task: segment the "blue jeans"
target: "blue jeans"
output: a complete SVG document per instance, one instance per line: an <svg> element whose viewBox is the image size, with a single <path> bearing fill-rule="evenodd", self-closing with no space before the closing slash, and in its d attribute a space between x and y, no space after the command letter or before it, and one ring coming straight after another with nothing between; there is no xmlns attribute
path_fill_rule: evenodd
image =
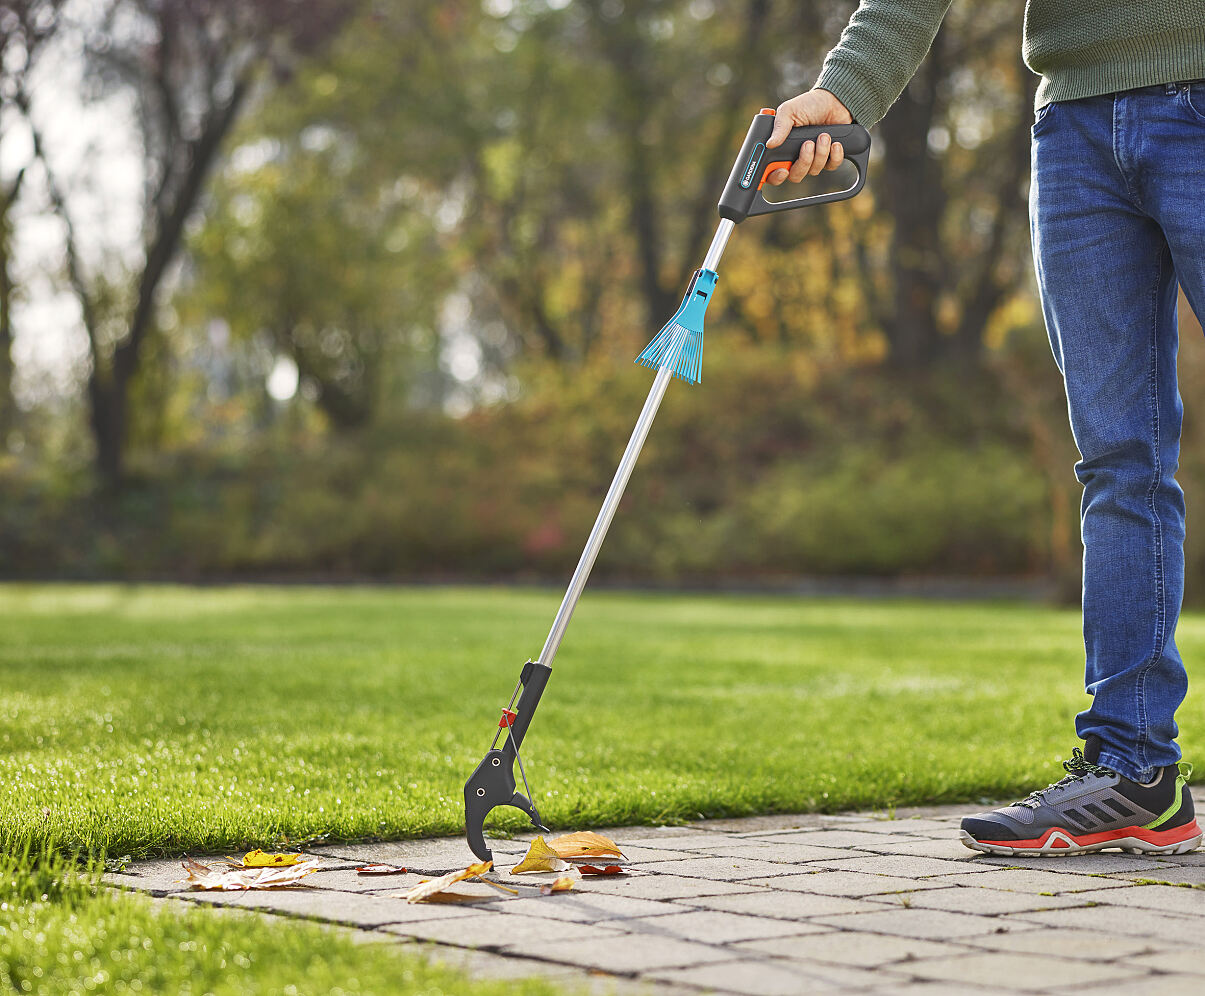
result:
<svg viewBox="0 0 1205 996"><path fill-rule="evenodd" d="M1050 342L1065 383L1071 426L1081 457L1075 469L1082 486L1083 610L1087 690L1093 697L1090 708L1076 716L1079 737L1095 734L1103 741L1099 762L1134 780L1149 781L1156 768L1179 760L1175 714L1187 691L1187 676L1174 639L1183 593L1185 508L1176 479L1183 410L1177 384L1177 281L1197 314L1205 317L1205 83L1181 83L1051 104L1039 111L1033 130L1030 216L1036 270Z"/></svg>

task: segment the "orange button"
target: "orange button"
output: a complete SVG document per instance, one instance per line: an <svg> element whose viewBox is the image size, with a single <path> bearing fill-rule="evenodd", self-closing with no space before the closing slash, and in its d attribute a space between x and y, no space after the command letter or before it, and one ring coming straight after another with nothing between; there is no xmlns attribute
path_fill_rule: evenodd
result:
<svg viewBox="0 0 1205 996"><path fill-rule="evenodd" d="M759 114L764 115L775 115L777 111L773 108L763 108L759 110Z"/></svg>

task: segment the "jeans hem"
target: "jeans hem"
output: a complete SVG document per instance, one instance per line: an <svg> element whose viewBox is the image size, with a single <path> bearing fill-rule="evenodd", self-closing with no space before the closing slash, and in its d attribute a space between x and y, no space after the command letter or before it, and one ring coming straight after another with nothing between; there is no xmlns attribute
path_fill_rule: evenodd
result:
<svg viewBox="0 0 1205 996"><path fill-rule="evenodd" d="M1136 766L1122 756L1103 749L1100 754L1097 763L1116 772L1129 780L1141 783L1146 783L1153 779L1155 770L1153 766L1144 770Z"/></svg>

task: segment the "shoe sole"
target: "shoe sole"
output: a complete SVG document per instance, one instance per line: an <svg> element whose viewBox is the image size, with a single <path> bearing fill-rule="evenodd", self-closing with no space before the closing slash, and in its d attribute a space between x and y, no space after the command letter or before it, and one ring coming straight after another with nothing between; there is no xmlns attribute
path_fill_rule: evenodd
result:
<svg viewBox="0 0 1205 996"><path fill-rule="evenodd" d="M1091 853L1116 848L1129 853L1166 855L1187 853L1199 848L1203 835L1195 821L1187 826L1164 832L1148 831L1134 827L1108 833L1077 836L1057 828L1050 830L1039 839L1014 843L976 840L967 830L960 830L960 840L967 848L994 855L1049 856Z"/></svg>

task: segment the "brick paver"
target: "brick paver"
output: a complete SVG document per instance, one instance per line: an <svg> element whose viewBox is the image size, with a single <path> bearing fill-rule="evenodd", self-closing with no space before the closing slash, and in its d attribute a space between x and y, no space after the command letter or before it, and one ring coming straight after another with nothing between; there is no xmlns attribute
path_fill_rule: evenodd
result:
<svg viewBox="0 0 1205 996"><path fill-rule="evenodd" d="M581 880L571 892L539 896L536 877L504 874L525 851L530 834L494 843L498 880L521 889L511 898L478 882L457 885L458 900L410 905L397 894L421 880L473 861L463 839L322 845L309 851L322 859L322 869L288 890L233 893L188 891L178 860L151 860L105 876L110 884L151 894L160 902L184 900L246 915L281 914L349 925L356 937L411 947L462 968L475 978L542 976L573 991L677 995L707 992L738 994L846 993L982 996L1011 992L1162 996L1205 992L1205 889L1205 855L1153 857L1113 853L1053 858L1005 858L976 855L957 843L958 807L897 813L797 815L702 821L689 827L608 829L626 852L630 875ZM384 878L361 876L354 868L369 861L404 865L410 873Z"/></svg>

